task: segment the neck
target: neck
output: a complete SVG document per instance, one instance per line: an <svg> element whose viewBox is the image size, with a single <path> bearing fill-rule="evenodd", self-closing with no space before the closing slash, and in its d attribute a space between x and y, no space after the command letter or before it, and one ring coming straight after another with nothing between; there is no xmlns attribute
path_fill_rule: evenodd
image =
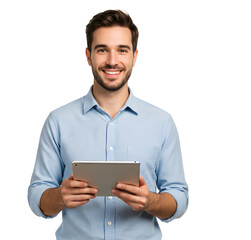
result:
<svg viewBox="0 0 251 240"><path fill-rule="evenodd" d="M123 107L129 96L128 84L126 84L120 89L116 91L109 91L100 86L95 80L94 82L92 92L95 99L102 108L103 109L112 117L110 118L114 118L118 111Z"/></svg>

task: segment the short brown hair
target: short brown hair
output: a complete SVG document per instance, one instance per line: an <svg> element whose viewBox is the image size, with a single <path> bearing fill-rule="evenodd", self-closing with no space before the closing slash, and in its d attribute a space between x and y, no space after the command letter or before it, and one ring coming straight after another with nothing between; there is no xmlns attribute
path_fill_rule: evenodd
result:
<svg viewBox="0 0 251 240"><path fill-rule="evenodd" d="M116 26L127 27L130 29L132 37L133 53L137 50L137 43L139 34L136 26L129 15L120 10L109 10L99 13L92 18L86 27L87 47L90 52L91 52L91 47L93 39L93 32L99 28L102 27L107 27Z"/></svg>

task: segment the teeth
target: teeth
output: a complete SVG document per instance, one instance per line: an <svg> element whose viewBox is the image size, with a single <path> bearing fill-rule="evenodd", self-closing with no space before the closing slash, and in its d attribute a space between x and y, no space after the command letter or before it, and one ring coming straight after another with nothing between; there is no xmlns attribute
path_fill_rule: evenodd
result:
<svg viewBox="0 0 251 240"><path fill-rule="evenodd" d="M105 73L113 75L118 74L121 72L119 71L113 72L105 71Z"/></svg>

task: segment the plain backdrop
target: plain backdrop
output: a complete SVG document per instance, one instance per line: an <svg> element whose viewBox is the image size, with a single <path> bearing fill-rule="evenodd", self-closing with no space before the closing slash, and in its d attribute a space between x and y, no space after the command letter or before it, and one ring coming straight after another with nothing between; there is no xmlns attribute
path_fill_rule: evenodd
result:
<svg viewBox="0 0 251 240"><path fill-rule="evenodd" d="M0 239L55 239L55 232L61 221L61 215L51 220L45 220L34 215L29 208L27 201L27 190L33 169L41 128L46 118L51 111L86 94L93 82L93 77L85 57L86 40L85 35L85 26L95 13L109 9L121 9L129 13L138 27L140 34L138 46L139 56L129 84L135 95L171 113L176 123L180 136L186 179L189 185L190 201L188 210L183 217L168 224L160 223L164 239L180 240L185 239L203 240L220 239L251 239L250 227L251 201L250 189L251 135L251 89L249 83L251 79L251 1L237 0L217 0L141 1L129 0L125 1L43 0L0 0L0 138L1 168L0 211L2 221Z"/></svg>

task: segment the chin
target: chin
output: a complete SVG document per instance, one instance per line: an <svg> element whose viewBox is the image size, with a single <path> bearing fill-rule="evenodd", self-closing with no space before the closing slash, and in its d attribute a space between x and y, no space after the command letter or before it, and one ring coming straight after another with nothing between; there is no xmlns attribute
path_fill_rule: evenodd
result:
<svg viewBox="0 0 251 240"><path fill-rule="evenodd" d="M114 91L112 92L117 91L123 87L125 85L114 85L116 86L103 85L102 87L107 90L110 91Z"/></svg>

